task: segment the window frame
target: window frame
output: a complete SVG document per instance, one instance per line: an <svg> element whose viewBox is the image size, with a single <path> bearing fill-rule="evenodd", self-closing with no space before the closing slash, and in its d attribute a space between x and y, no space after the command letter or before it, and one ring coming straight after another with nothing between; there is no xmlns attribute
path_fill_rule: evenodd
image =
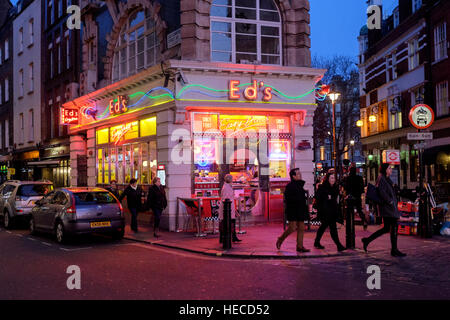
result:
<svg viewBox="0 0 450 320"><path fill-rule="evenodd" d="M436 84L436 105L437 117L446 116L450 114L449 107L450 107L449 98L449 94L448 81L443 81ZM444 93L445 88L447 92L444 95Z"/></svg>
<svg viewBox="0 0 450 320"><path fill-rule="evenodd" d="M415 69L419 66L420 61L419 60L419 42L417 38L414 38L408 41L408 71L411 71Z"/></svg>
<svg viewBox="0 0 450 320"><path fill-rule="evenodd" d="M447 25L445 21L436 26L434 29L434 62L438 62L447 58L448 58L447 39Z"/></svg>
<svg viewBox="0 0 450 320"><path fill-rule="evenodd" d="M226 7L230 8L232 12L231 17L223 17L210 15L210 49L211 55L210 57L211 61L224 62L221 60L213 60L213 53L216 52L229 53L228 51L216 50L213 49L213 33L230 33L230 32L226 32L212 29L213 22L231 23L231 62L232 63L240 63L241 60L237 61L236 56L239 54L244 54L251 55L254 53L236 52L236 24L240 23L256 25L256 50L255 55L258 62L265 65L275 65L279 66L283 65L283 45L282 20L280 10L276 3L272 0L273 3L277 9L277 13L280 21L276 22L272 21L261 20L260 13L263 11L275 12L273 10L260 9L260 1L256 0L256 19L243 19L235 17L236 9L248 9L250 8L237 6L235 0L231 0L231 6L212 3L211 8L214 6L219 7ZM261 47L262 37L278 38L279 42L278 46L279 54L268 54L262 53L262 45ZM279 32L279 36L263 35L261 31L261 27L271 27L278 28ZM279 64L263 63L262 60L262 56L279 57Z"/></svg>

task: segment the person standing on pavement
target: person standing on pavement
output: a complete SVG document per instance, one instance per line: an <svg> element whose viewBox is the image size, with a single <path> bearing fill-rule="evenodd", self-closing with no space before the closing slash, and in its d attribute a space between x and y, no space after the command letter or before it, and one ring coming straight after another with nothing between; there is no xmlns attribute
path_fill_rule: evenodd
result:
<svg viewBox="0 0 450 320"><path fill-rule="evenodd" d="M398 250L397 244L398 226L398 220L400 216L398 209L397 197L396 196L392 181L389 177L392 172L391 165L383 163L380 168L380 173L376 183L377 191L382 203L378 205L379 211L383 219L384 227L366 238L362 238L363 248L367 253L367 247L372 241L386 233L390 233L391 247L391 255L395 257L402 257L407 255Z"/></svg>
<svg viewBox="0 0 450 320"><path fill-rule="evenodd" d="M339 203L338 205L339 188L336 182L336 177L334 171L332 171L327 173L324 180L318 189L316 195L317 203L318 219L320 220L321 224L317 232L314 244L314 247L318 249L324 249L320 242L325 230L329 227L332 239L336 245L338 251L343 251L347 249L340 243L336 223L339 218Z"/></svg>
<svg viewBox="0 0 450 320"><path fill-rule="evenodd" d="M119 198L119 191L117 187L117 181L115 180L111 180L110 185L110 187L106 189L110 192L117 198Z"/></svg>
<svg viewBox="0 0 450 320"><path fill-rule="evenodd" d="M356 174L356 166L351 166L349 174L344 183L344 187L349 205L356 209L363 223L364 230L367 230L367 221L364 213L362 209L362 201L361 196L364 192L364 182L362 177Z"/></svg>
<svg viewBox="0 0 450 320"><path fill-rule="evenodd" d="M160 178L156 177L152 179L152 185L150 186L148 195L147 200L147 208L151 208L153 212L154 216L154 237L158 238L159 236L157 232L159 231L160 219L163 211L167 206L167 200L164 188L161 186L161 182Z"/></svg>
<svg viewBox="0 0 450 320"><path fill-rule="evenodd" d="M141 200L142 192L141 188L137 186L137 180L133 178L129 181L129 185L122 194L119 198L120 203L126 196L127 200L127 205L131 215L131 230L137 233L138 231L137 217L138 213L141 207Z"/></svg>
<svg viewBox="0 0 450 320"><path fill-rule="evenodd" d="M223 230L223 219L224 201L228 198L231 202L231 217L232 239L233 242L239 242L243 240L238 239L236 233L236 213L237 215L235 204L235 200L234 191L232 187L232 183L233 179L232 175L228 174L224 178L224 182L221 192L221 201L219 209L219 217L220 223L219 227L220 231L220 241L222 244L224 235Z"/></svg>
<svg viewBox="0 0 450 320"><path fill-rule="evenodd" d="M276 246L279 251L283 242L290 234L297 230L297 252L307 252L311 251L303 246L304 228L304 222L308 217L308 211L306 191L304 189L305 181L302 180L301 171L297 168L290 170L291 182L286 185L284 196L286 218L289 222L288 228L284 232L276 241Z"/></svg>

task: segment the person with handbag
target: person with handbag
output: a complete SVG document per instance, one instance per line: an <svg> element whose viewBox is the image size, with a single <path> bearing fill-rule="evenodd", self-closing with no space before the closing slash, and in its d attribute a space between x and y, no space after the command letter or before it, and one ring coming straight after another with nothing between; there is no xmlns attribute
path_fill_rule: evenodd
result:
<svg viewBox="0 0 450 320"><path fill-rule="evenodd" d="M147 203L146 208L151 209L154 215L154 237L157 238L159 237L158 233L159 229L160 221L163 210L167 207L167 200L164 188L161 185L161 181L159 177L155 177L152 181L152 185L150 186L147 199Z"/></svg>
<svg viewBox="0 0 450 320"><path fill-rule="evenodd" d="M289 222L288 228L284 232L276 241L276 246L279 251L283 242L290 234L297 230L297 252L307 252L311 251L303 246L304 228L304 221L308 219L308 211L306 191L304 189L305 181L302 180L301 171L297 168L290 170L291 182L286 186L284 195L286 218Z"/></svg>
<svg viewBox="0 0 450 320"><path fill-rule="evenodd" d="M324 249L325 247L320 244L321 239L326 229L329 228L332 239L336 245L339 252L346 250L346 249L341 243L339 239L336 223L340 219L339 204L338 205L339 188L336 182L336 177L333 171L329 171L322 183L318 188L316 197L317 203L318 219L320 220L321 224L317 232L314 244L314 247L318 249Z"/></svg>
<svg viewBox="0 0 450 320"><path fill-rule="evenodd" d="M398 210L398 206L396 194L392 182L389 177L393 171L389 164L383 163L380 168L380 173L376 183L377 193L379 199L378 202L378 206L381 217L382 216L384 225L383 228L375 232L367 238L362 238L363 248L367 253L367 247L372 241L386 233L390 233L391 247L391 255L395 257L402 257L407 255L398 250L397 244L398 228L398 219L400 218L400 214Z"/></svg>
<svg viewBox="0 0 450 320"><path fill-rule="evenodd" d="M137 233L138 231L137 215L142 206L141 200L142 192L141 188L137 184L137 180L133 178L129 181L129 185L120 196L119 199L120 203L126 196L127 200L127 206L130 212L131 216L131 230Z"/></svg>

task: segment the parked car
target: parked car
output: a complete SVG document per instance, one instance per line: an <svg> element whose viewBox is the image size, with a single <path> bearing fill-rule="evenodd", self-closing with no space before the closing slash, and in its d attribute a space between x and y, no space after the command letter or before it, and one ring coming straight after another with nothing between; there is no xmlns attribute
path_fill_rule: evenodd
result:
<svg viewBox="0 0 450 320"><path fill-rule="evenodd" d="M125 220L122 206L116 197L110 192L101 188L61 188L50 193L40 200L36 202L36 206L33 208L30 220L30 231L33 235L36 231L41 231L54 234L58 243L62 243L72 236L83 234L96 233L107 233L112 234L115 239L120 239L124 237L125 224Z"/></svg>
<svg viewBox="0 0 450 320"><path fill-rule="evenodd" d="M29 181L9 180L0 185L0 215L3 219L4 225L6 229L10 229L18 219L27 219L30 217L31 211L36 201L40 200L45 195L53 190L53 186L52 182L46 181Z"/></svg>

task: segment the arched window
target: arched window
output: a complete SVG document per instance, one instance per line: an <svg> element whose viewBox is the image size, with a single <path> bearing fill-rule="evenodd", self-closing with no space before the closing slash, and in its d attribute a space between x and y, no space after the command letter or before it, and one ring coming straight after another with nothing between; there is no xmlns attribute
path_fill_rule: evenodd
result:
<svg viewBox="0 0 450 320"><path fill-rule="evenodd" d="M155 24L151 18L147 10L135 11L123 26L118 39L114 53L113 64L112 80L115 81L125 78L156 64L158 60L159 44L157 40Z"/></svg>
<svg viewBox="0 0 450 320"><path fill-rule="evenodd" d="M238 63L259 61L263 64L270 64L281 65L281 20L279 11L273 0L214 0L211 7L211 60Z"/></svg>

